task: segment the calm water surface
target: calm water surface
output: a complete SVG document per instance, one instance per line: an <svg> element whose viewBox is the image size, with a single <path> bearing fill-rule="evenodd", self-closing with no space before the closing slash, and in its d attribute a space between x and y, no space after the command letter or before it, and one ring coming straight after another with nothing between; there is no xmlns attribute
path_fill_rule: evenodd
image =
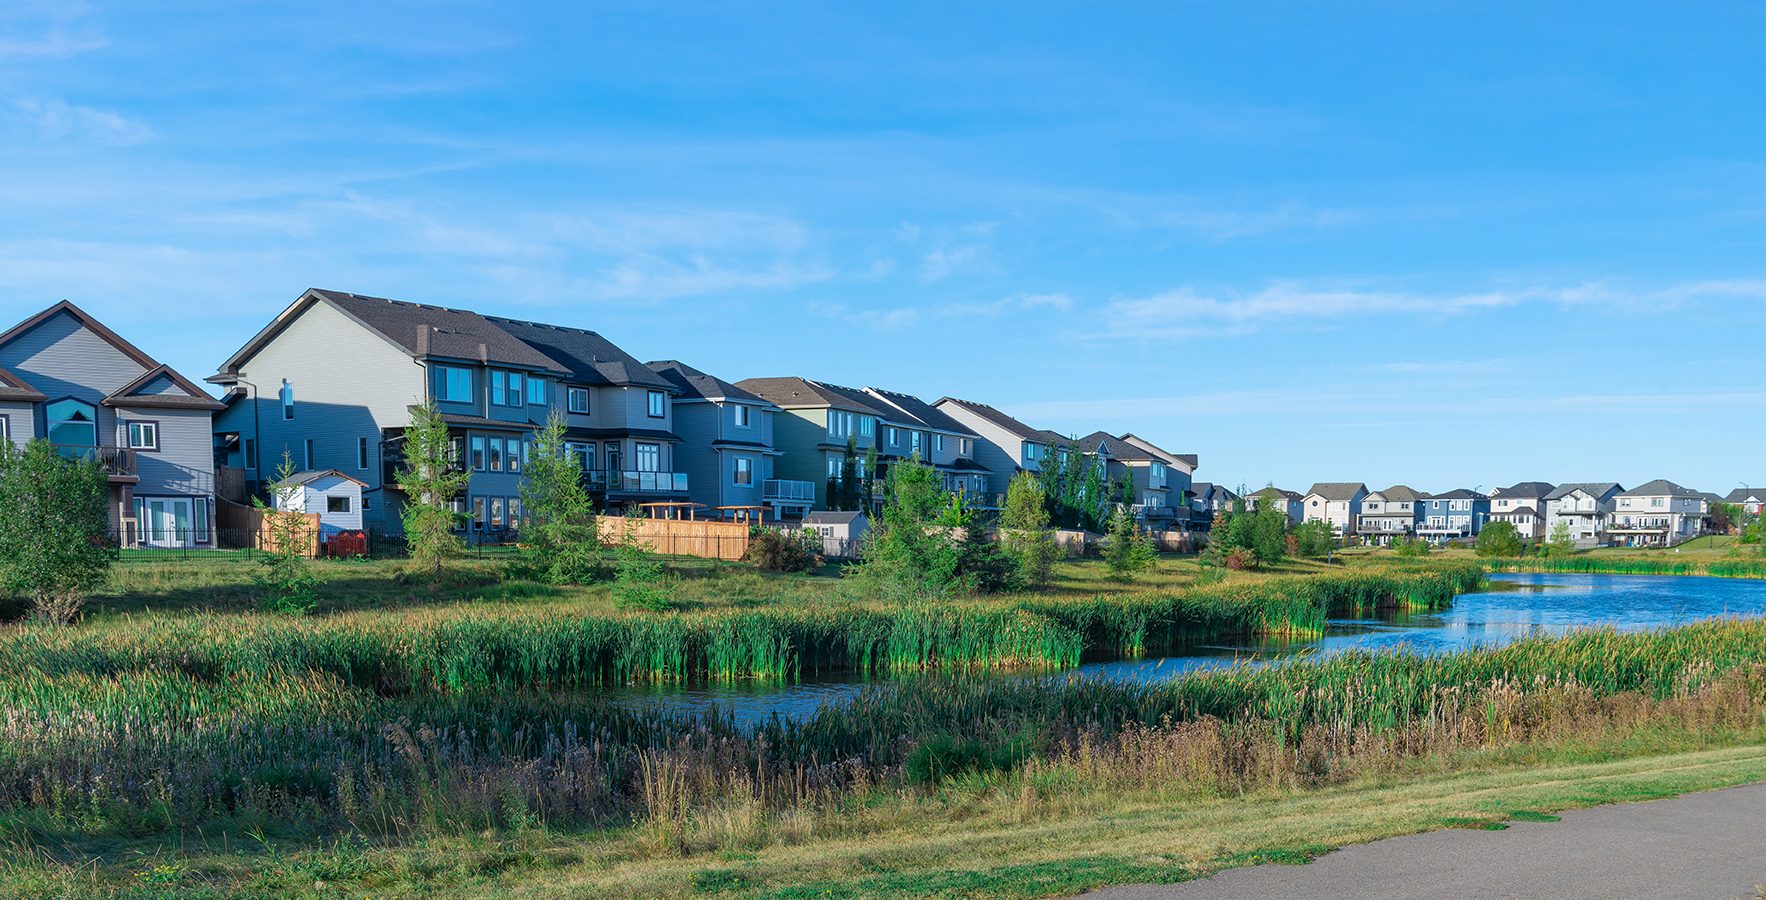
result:
<svg viewBox="0 0 1766 900"><path fill-rule="evenodd" d="M1492 591L1460 595L1449 610L1432 613L1386 613L1376 617L1330 620L1324 637L1303 641L1203 644L1187 648L1180 654L1157 658L1087 662L1075 670L1080 674L1121 680L1158 681L1201 669L1274 660L1303 654L1327 655L1353 649L1434 653L1501 644L1530 635L1559 633L1576 627L1609 625L1625 631L1662 628L1723 615L1766 615L1766 581L1684 576L1626 576L1555 574L1499 574L1491 576ZM872 683L848 678L787 684L671 685L631 686L617 693L622 704L694 714L715 707L729 711L738 722L754 723L777 713L790 718L809 715L825 702L838 702Z"/></svg>

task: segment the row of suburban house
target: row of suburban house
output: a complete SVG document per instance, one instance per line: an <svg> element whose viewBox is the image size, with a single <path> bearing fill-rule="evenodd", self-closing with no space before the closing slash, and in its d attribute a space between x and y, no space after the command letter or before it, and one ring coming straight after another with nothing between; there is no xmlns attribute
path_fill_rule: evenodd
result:
<svg viewBox="0 0 1766 900"><path fill-rule="evenodd" d="M1473 539L1491 522L1510 522L1524 541L1545 541L1562 528L1578 548L1605 546L1672 546L1708 532L1714 503L1728 503L1757 516L1766 500L1766 489L1739 488L1724 496L1693 490L1667 480L1654 480L1628 490L1618 483L1568 483L1523 482L1487 493L1462 488L1437 494L1423 493L1401 484L1373 492L1363 483L1316 483L1304 494L1271 486L1242 498L1247 508L1280 507L1293 523L1326 521L1339 537L1385 546L1397 538L1419 538L1435 544ZM1212 513L1232 508L1241 498L1235 493L1215 485L1195 484L1200 505Z"/></svg>
<svg viewBox="0 0 1766 900"><path fill-rule="evenodd" d="M607 509L647 505L675 514L743 520L793 520L829 507L831 482L840 477L849 446L856 450L860 479L879 480L896 461L917 457L941 473L948 488L994 506L1012 477L1078 451L1111 482L1133 481L1135 514L1155 530L1185 530L1210 516L1191 485L1197 456L1173 453L1135 435L1098 432L1075 439L1025 424L986 404L945 397L933 402L877 387L855 388L794 376L727 381L676 360L642 362L592 330L484 315L469 311L316 289L305 292L205 379L222 390L221 399L154 359L71 303L58 303L0 335L0 437L18 445L44 437L66 453L98 458L112 484L111 521L127 543L214 544L218 499L239 501L265 490L286 458L304 485L345 479L356 487L329 500L331 511L375 531L397 533L402 497L395 478L413 408L432 401L450 428L459 465L470 472L470 484L455 502L472 531L506 533L521 519L520 486L535 434L555 413L564 419L571 452L592 495Z"/></svg>

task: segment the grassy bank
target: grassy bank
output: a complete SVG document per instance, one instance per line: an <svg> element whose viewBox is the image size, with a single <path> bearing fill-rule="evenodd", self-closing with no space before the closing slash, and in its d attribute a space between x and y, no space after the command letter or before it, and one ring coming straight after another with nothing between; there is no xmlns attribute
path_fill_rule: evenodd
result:
<svg viewBox="0 0 1766 900"><path fill-rule="evenodd" d="M1591 632L1439 657L1357 655L1196 676L1158 686L1068 679L913 679L804 719L742 732L715 718L672 718L611 709L589 695L520 690L369 690L291 663L209 676L155 666L103 673L82 669L70 652L59 670L0 672L0 817L15 848L8 885L79 895L70 885L143 891L144 860L171 866L166 895L306 893L315 882L375 896L546 890L624 895L689 894L698 886L757 893L804 890L803 896L913 893L932 872L955 867L971 880L950 887L1019 896L1113 880L1186 877L1229 860L1109 856L1109 838L1154 839L1139 817L1267 805L1303 804L1334 792L1532 765L1567 765L1756 743L1766 737L1766 620L1711 622L1658 633ZM1009 850L1041 824L1043 834L1084 831L1077 842L1014 860ZM469 848L477 868L434 859L435 847ZM1318 833L1334 839L1362 832L1333 819ZM1192 837L1202 845L1236 847L1248 831L1227 838ZM1013 869L1028 859L1060 864L1044 871ZM1378 827L1415 826L1402 816Z"/></svg>
<svg viewBox="0 0 1766 900"><path fill-rule="evenodd" d="M1518 559L1492 559L1484 561L1491 571L1504 572L1644 575L1699 575L1735 578L1766 578L1766 560L1755 558L1702 558L1696 557L1600 555L1575 555L1555 558L1533 557Z"/></svg>

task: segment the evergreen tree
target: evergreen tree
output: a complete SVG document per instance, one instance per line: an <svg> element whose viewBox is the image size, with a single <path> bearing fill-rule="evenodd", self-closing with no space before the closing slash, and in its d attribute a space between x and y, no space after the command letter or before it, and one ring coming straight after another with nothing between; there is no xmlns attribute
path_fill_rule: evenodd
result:
<svg viewBox="0 0 1766 900"><path fill-rule="evenodd" d="M265 553L263 557L264 569L256 580L265 593L260 602L265 609L273 612L305 614L317 605L319 580L309 564L307 552L316 539L305 512L293 509L293 501L304 489L301 485L291 484L291 479L297 472L290 453L285 450L270 490L275 502L268 506L261 498L253 497L252 502L259 514L265 532L260 537Z"/></svg>
<svg viewBox="0 0 1766 900"><path fill-rule="evenodd" d="M403 465L396 474L399 486L405 495L401 516L410 556L416 570L426 571L434 578L440 577L444 560L464 552L464 543L455 531L461 519L450 502L465 489L470 480L470 473L458 465L448 427L433 402L429 401L413 409L411 421L405 432Z"/></svg>
<svg viewBox="0 0 1766 900"><path fill-rule="evenodd" d="M935 470L919 461L918 456L891 465L885 481L882 514L865 547L859 564L845 569L846 575L868 585L878 594L907 597L927 597L945 594L955 586L959 559L947 529L936 527L941 516L947 516L951 504Z"/></svg>
<svg viewBox="0 0 1766 900"><path fill-rule="evenodd" d="M566 447L566 422L560 413L554 410L545 427L536 433L520 488L523 513L527 520L522 526L522 552L514 568L519 575L552 584L585 584L601 578L603 567L597 526L590 497L583 486L581 463Z"/></svg>
<svg viewBox="0 0 1766 900"><path fill-rule="evenodd" d="M843 454L839 476L840 510L855 510L860 508L862 497L859 481L858 466L859 457L856 448L856 437L848 436L846 447Z"/></svg>
<svg viewBox="0 0 1766 900"><path fill-rule="evenodd" d="M1054 563L1063 555L1049 527L1050 518L1046 502L1044 483L1038 476L1026 472L1015 475L1009 484L1000 521L1001 541L1016 561L1019 578L1030 587L1042 587L1049 582Z"/></svg>
<svg viewBox="0 0 1766 900"><path fill-rule="evenodd" d="M1137 573L1153 568L1157 561L1157 552L1152 544L1150 536L1139 529L1132 515L1125 506L1117 510L1110 520L1103 556L1113 578L1120 581L1131 581Z"/></svg>

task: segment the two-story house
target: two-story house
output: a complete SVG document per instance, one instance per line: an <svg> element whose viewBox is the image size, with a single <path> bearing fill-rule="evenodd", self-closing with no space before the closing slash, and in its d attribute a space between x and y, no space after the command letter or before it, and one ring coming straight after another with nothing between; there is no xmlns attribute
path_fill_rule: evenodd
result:
<svg viewBox="0 0 1766 900"><path fill-rule="evenodd" d="M1518 535L1523 541L1536 542L1545 540L1546 499L1556 486L1542 482L1521 482L1509 487L1494 489L1491 493L1490 522L1506 522L1514 526Z"/></svg>
<svg viewBox="0 0 1766 900"><path fill-rule="evenodd" d="M1662 547L1672 546L1702 534L1709 511L1707 501L1702 493L1666 480L1658 479L1617 494L1607 531L1613 541L1624 546L1641 547L1653 546Z"/></svg>
<svg viewBox="0 0 1766 900"><path fill-rule="evenodd" d="M1443 493L1426 495L1420 502L1421 509L1418 534L1429 541L1438 544L1473 538L1481 531L1489 516L1490 502L1488 495L1469 489L1456 489Z"/></svg>
<svg viewBox="0 0 1766 900"><path fill-rule="evenodd" d="M976 434L974 460L987 469L989 492L1004 495L1012 477L1020 472L1040 472L1043 464L1069 443L1067 439L1052 431L1034 428L987 404L944 397L932 405Z"/></svg>
<svg viewBox="0 0 1766 900"><path fill-rule="evenodd" d="M73 304L64 301L30 317L0 335L0 438L21 447L35 439L46 439L64 456L97 459L110 484L109 515L115 538L122 544L178 547L214 545L214 459L211 447L211 419L223 406L199 386L160 363Z"/></svg>
<svg viewBox="0 0 1766 900"><path fill-rule="evenodd" d="M1726 503L1740 507L1748 516L1759 516L1766 505L1766 488L1758 489L1747 487L1742 487L1731 491L1724 499Z"/></svg>
<svg viewBox="0 0 1766 900"><path fill-rule="evenodd" d="M1328 523L1337 535L1349 535L1355 532L1361 512L1361 505L1368 492L1365 483L1315 483L1303 498L1304 522L1323 521Z"/></svg>
<svg viewBox="0 0 1766 900"><path fill-rule="evenodd" d="M884 475L885 466L879 441L883 436L881 423L886 417L898 414L860 390L838 387L795 376L744 379L734 385L772 404L780 410L774 421L774 446L780 453L774 463L776 478L814 484L813 510L829 509L828 486L840 476L848 445L856 449L859 479L873 482ZM879 472L863 471L867 449L878 449ZM930 440L924 434L919 439L922 447ZM897 422L893 427L900 429L907 427Z"/></svg>
<svg viewBox="0 0 1766 900"><path fill-rule="evenodd" d="M1551 540L1562 524L1574 546L1581 550L1605 545L1608 541L1607 528L1610 516L1616 505L1616 497L1623 489L1618 483L1571 483L1559 485L1546 496L1546 539Z"/></svg>
<svg viewBox="0 0 1766 900"><path fill-rule="evenodd" d="M1300 524L1305 518L1305 498L1299 492L1278 488L1271 485L1251 494L1247 499L1247 507L1254 510L1272 506L1282 510L1287 517L1290 525Z"/></svg>
<svg viewBox="0 0 1766 900"><path fill-rule="evenodd" d="M1164 481L1167 491L1167 502L1171 504L1173 511L1169 526L1187 530L1193 523L1192 509L1195 498L1193 475L1199 465L1199 456L1195 454L1182 454L1174 453L1132 433L1124 433L1120 439L1150 453L1164 466Z"/></svg>
<svg viewBox="0 0 1766 900"><path fill-rule="evenodd" d="M246 483L260 487L271 479L285 453L298 470L333 468L363 480L364 526L397 534L402 501L395 474L403 463L403 434L417 405L432 401L452 432L457 464L471 472L471 484L455 502L475 534L508 531L520 522L520 485L533 434L556 413L565 421L571 451L583 468L584 483L599 504L613 510L644 502L687 501L688 478L674 468L673 384L593 331L482 315L463 310L316 289L307 291L222 365L209 380L228 387L228 408L216 418L216 446L227 464L244 469Z"/></svg>
<svg viewBox="0 0 1766 900"><path fill-rule="evenodd" d="M899 453L901 447L889 441L890 431L898 421L911 423L914 431L924 434L926 445L920 458L940 472L947 490L962 494L976 506L982 508L998 508L1003 498L1003 491L990 491L991 471L975 458L981 435L956 418L913 395L869 386L864 391L892 414L884 421L884 451L890 454Z"/></svg>
<svg viewBox="0 0 1766 900"><path fill-rule="evenodd" d="M1093 464L1102 466L1104 476L1111 486L1124 482L1132 484L1132 508L1135 515L1146 527L1156 530L1186 527L1188 521L1187 490L1190 483L1188 473L1176 471L1164 451L1146 448L1139 440L1132 441L1100 431L1078 439L1077 446ZM1181 516L1173 501L1174 491L1178 501L1184 504Z"/></svg>
<svg viewBox="0 0 1766 900"><path fill-rule="evenodd" d="M1190 490L1192 495L1190 520L1192 528L1205 530L1210 527L1215 516L1222 512L1231 512L1241 499L1239 495L1222 485L1197 481L1191 483Z"/></svg>
<svg viewBox="0 0 1766 900"><path fill-rule="evenodd" d="M801 519L815 504L815 484L809 481L790 481L773 478L774 461L780 454L773 444L774 420L781 409L755 394L676 360L650 362L649 367L675 386L674 427L682 442L676 449L677 467L689 476L689 497L721 518Z"/></svg>
<svg viewBox="0 0 1766 900"><path fill-rule="evenodd" d="M1423 516L1422 500L1427 496L1404 485L1394 485L1384 490L1371 492L1363 498L1360 517L1355 533L1370 543L1379 546L1388 546L1394 538L1415 536Z"/></svg>

